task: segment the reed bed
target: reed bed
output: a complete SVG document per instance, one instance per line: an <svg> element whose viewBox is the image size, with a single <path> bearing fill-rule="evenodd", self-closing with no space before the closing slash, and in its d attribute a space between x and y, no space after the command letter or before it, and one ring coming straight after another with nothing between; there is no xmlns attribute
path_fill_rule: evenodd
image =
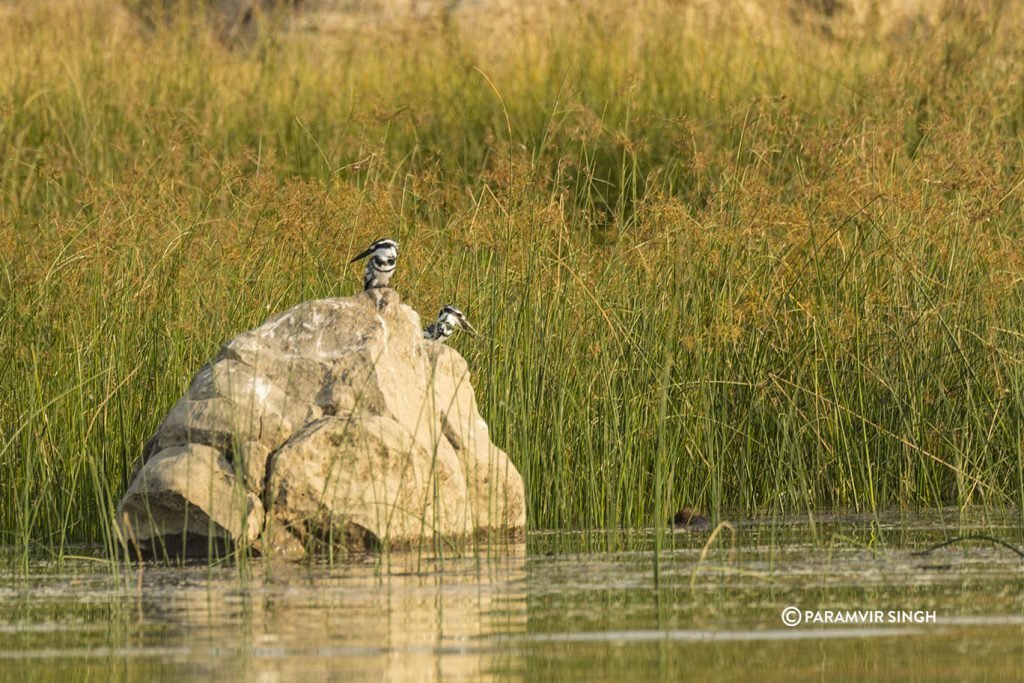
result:
<svg viewBox="0 0 1024 683"><path fill-rule="evenodd" d="M0 7L0 543L65 552L69 544L108 541L114 509L147 438L202 364L233 335L302 300L354 293L361 275L347 260L376 237L393 236L403 245L396 289L427 319L448 301L462 307L483 336L453 342L469 361L483 414L525 477L530 527L548 529L650 526L685 504L719 516L979 504L1002 509L1024 508L1024 241L1024 27L1015 3L991 3L885 33L868 26L841 31L786 15L767 22L693 3L663 1L586 3L549 15L510 17L499 29L423 20L326 32L274 29L243 45L221 42L191 13L153 28L111 1Z"/></svg>

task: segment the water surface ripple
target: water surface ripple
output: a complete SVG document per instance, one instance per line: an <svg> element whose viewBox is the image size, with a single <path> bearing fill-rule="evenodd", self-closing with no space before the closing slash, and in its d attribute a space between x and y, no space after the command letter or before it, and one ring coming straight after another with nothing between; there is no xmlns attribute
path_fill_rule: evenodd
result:
<svg viewBox="0 0 1024 683"><path fill-rule="evenodd" d="M604 680L691 679L788 681L826 676L840 680L1023 680L1024 671L1024 562L1010 551L982 542L961 543L920 556L913 553L958 535L981 533L1024 545L1017 517L937 511L910 516L841 516L744 522L721 530L709 545L710 530L666 531L655 565L654 532L532 533L526 543L469 548L462 556L425 551L363 558L347 563L292 565L256 560L247 565L119 566L83 558L25 561L14 550L0 551L0 680L64 681L153 680ZM790 627L781 618L789 606L802 622Z"/></svg>

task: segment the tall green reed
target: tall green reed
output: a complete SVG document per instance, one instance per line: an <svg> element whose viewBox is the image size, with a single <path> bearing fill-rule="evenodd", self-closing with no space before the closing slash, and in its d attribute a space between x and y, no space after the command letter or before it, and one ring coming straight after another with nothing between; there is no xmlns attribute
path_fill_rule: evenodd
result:
<svg viewBox="0 0 1024 683"><path fill-rule="evenodd" d="M0 540L62 555L73 542L102 542L112 549L112 513L146 439L204 361L232 335L301 300L355 292L359 276L344 265L355 246L387 233L403 242L402 297L428 315L441 300L458 302L487 331L482 339L455 342L470 362L480 403L497 442L509 452L526 479L530 526L537 528L648 526L684 503L721 515L943 505L1021 506L1024 501L1020 218L1019 31L993 15L947 20L924 48L908 39L825 35L793 24L772 30L692 13L681 20L667 2L633 8L611 4L560 22L514 27L517 50L500 50L471 31L405 25L373 36L274 34L252 49L224 47L189 21L154 30L140 28L110 4L9 18L0 41L0 266L0 426Z"/></svg>

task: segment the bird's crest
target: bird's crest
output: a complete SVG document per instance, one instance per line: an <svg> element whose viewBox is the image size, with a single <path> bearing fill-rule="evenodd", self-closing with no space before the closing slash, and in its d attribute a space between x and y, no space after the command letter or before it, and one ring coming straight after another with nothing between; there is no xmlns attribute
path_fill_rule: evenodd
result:
<svg viewBox="0 0 1024 683"><path fill-rule="evenodd" d="M393 250L396 256L397 256L398 247L399 245L397 241L388 238L376 240L365 250L351 260L350 263L353 263L379 251L384 250Z"/></svg>

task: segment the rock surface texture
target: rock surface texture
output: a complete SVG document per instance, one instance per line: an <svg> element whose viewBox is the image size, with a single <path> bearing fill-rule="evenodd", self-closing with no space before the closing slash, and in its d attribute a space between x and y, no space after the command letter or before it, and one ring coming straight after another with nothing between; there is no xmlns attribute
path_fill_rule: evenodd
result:
<svg viewBox="0 0 1024 683"><path fill-rule="evenodd" d="M205 554L211 549L247 544L260 552L300 557L310 550L375 548L382 544L405 546L477 533L517 532L526 526L523 480L505 453L491 442L488 428L478 411L465 360L451 347L422 339L419 316L388 288L349 297L312 301L297 305L227 343L211 363L202 368L147 444L117 512L125 543L151 554Z"/></svg>

